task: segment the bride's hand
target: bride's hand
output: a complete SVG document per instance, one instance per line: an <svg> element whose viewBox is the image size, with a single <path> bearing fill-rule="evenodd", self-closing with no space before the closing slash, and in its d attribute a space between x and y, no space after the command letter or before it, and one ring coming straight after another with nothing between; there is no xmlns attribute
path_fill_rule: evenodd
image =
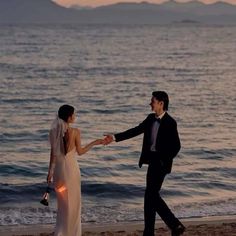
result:
<svg viewBox="0 0 236 236"><path fill-rule="evenodd" d="M52 181L52 174L48 174L47 177L47 182L49 185Z"/></svg>
<svg viewBox="0 0 236 236"><path fill-rule="evenodd" d="M104 145L105 143L104 139L98 139L94 141L94 145Z"/></svg>

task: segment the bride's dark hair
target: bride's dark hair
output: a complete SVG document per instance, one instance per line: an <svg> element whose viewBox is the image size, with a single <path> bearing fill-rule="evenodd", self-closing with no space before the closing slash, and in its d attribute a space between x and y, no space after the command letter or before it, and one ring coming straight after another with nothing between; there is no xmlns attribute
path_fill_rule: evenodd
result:
<svg viewBox="0 0 236 236"><path fill-rule="evenodd" d="M58 117L66 122L67 122L69 117L73 115L75 108L71 106L66 104L64 105L63 105L59 108L58 113Z"/></svg>
<svg viewBox="0 0 236 236"><path fill-rule="evenodd" d="M66 122L68 121L69 117L71 117L73 115L75 108L71 106L66 104L64 105L63 105L59 108L58 113L58 117ZM68 152L68 144L67 146L68 140L68 131L67 130L64 136L63 136L64 152L66 156L67 150Z"/></svg>

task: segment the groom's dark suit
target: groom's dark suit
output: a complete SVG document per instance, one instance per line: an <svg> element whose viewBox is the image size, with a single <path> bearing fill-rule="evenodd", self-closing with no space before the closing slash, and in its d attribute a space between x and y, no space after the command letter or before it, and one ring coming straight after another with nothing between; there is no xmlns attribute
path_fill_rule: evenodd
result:
<svg viewBox="0 0 236 236"><path fill-rule="evenodd" d="M159 122L159 127L157 131L156 141L155 146L155 151L151 151L151 137L153 130L153 125L157 118L156 118L155 114L149 114L145 120L137 126L124 132L120 133L114 135L116 142L122 141L136 136L144 133L142 150L139 162L140 168L144 163L149 165L147 173L146 187L145 196L144 208L145 214L145 225L144 236L154 236L155 217L156 211L167 225L172 229L176 227L180 224L179 220L175 217L159 194L160 189L165 177L165 175L171 172L172 165L173 159L179 151L181 146L177 129L177 124L175 120L166 112Z"/></svg>

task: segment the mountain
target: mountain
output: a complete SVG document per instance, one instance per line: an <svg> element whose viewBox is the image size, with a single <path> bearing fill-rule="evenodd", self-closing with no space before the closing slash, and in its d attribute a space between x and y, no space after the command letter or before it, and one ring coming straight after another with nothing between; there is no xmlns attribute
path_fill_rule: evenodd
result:
<svg viewBox="0 0 236 236"><path fill-rule="evenodd" d="M162 4L154 4L146 2L136 3L120 3L94 8L86 8L75 5L70 8L66 8L58 5L54 2L50 0L0 0L0 24L68 24L66 23L73 24L166 24L174 22L181 22L185 23L198 22L216 24L235 24L236 20L236 6L221 2L207 5L196 0L190 2L182 3L171 0Z"/></svg>
<svg viewBox="0 0 236 236"><path fill-rule="evenodd" d="M199 8L199 11L201 11L197 14L202 15L226 15L230 16L231 15L235 15L236 13L236 5L234 5L222 2L218 2L211 4L207 5L204 7Z"/></svg>
<svg viewBox="0 0 236 236"><path fill-rule="evenodd" d="M203 2L197 1L190 1L185 3L177 2L173 0L171 0L160 4L155 4L146 2L136 3L123 2L105 6L95 8L97 9L95 10L102 10L104 11L109 10L116 11L114 10L125 11L141 11L139 10L148 11L146 10L155 11L166 11L176 13L188 14L189 13L198 15L202 15L204 12L204 15L214 15L218 14L219 15L236 14L236 5L234 5L227 3L222 2L218 2L211 4L204 4Z"/></svg>
<svg viewBox="0 0 236 236"><path fill-rule="evenodd" d="M160 6L162 5L158 4L155 4L143 1L143 2L138 3L124 2L120 2L115 4L102 6L101 7L97 7L96 10L121 10L128 11L145 10L157 10L161 8Z"/></svg>
<svg viewBox="0 0 236 236"><path fill-rule="evenodd" d="M97 12L103 12L104 14L109 12L113 15L113 19L118 15L124 19L128 19L134 21L133 17L137 17L140 22L153 24L157 23L180 22L184 22L188 23L195 22L202 22L218 24L226 24L224 23L236 24L236 6L228 3L221 2L217 2L213 4L205 4L202 2L195 0L184 3L179 2L172 0L170 0L161 4L155 4L146 2L136 3L119 3L111 5L99 7L94 10Z"/></svg>
<svg viewBox="0 0 236 236"><path fill-rule="evenodd" d="M65 22L69 21L76 20L78 13L76 10L69 10L65 8L60 6L49 0L0 0L0 23L41 23Z"/></svg>
<svg viewBox="0 0 236 236"><path fill-rule="evenodd" d="M205 6L207 5L202 2L198 1L191 1L184 3L173 1L168 1L161 4L161 5L166 8L171 9L179 9L177 8L186 9L184 10L189 9L194 9L204 6Z"/></svg>

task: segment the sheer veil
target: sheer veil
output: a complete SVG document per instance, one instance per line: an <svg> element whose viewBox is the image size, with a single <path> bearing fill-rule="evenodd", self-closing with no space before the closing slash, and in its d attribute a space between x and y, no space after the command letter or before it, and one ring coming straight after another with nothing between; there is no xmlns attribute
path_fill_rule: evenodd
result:
<svg viewBox="0 0 236 236"><path fill-rule="evenodd" d="M55 120L52 123L51 128L49 134L49 140L51 145L52 155L55 157L61 156L65 156L65 147L64 143L63 138L68 128L68 124L57 116Z"/></svg>

